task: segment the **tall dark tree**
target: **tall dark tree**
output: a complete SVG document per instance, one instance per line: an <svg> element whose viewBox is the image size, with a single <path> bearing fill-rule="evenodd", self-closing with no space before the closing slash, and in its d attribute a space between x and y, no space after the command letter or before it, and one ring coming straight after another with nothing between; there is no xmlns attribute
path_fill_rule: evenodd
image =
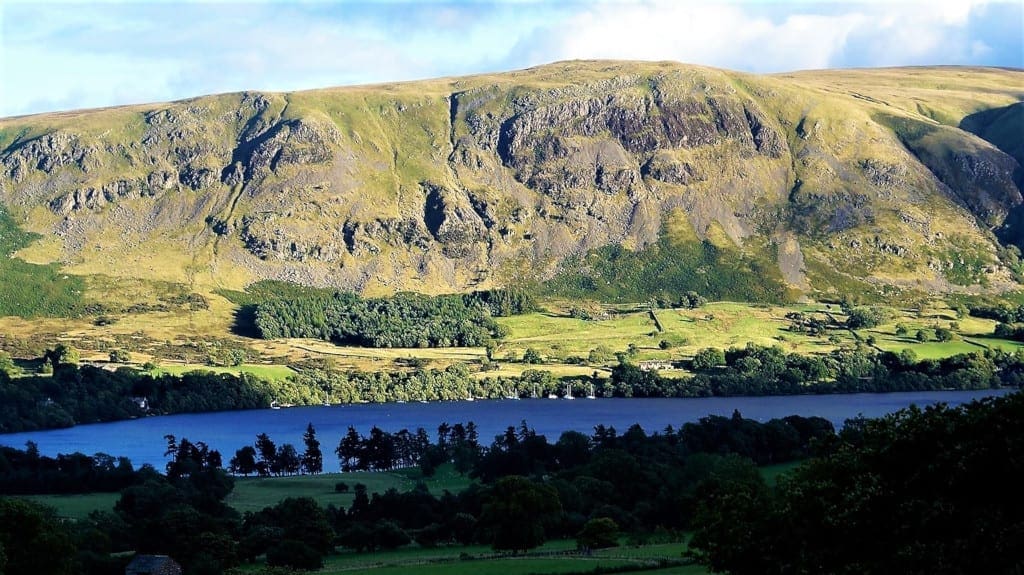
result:
<svg viewBox="0 0 1024 575"><path fill-rule="evenodd" d="M73 573L72 562L74 549L68 528L55 515L53 510L26 500L6 498L0 498L0 547L3 551L5 562L0 564L0 571L6 575L36 575L40 574L61 575Z"/></svg>
<svg viewBox="0 0 1024 575"><path fill-rule="evenodd" d="M1017 393L998 398L988 398L955 408L939 405L920 410L916 406L876 420L862 420L847 426L822 455L812 459L781 480L775 493L766 490L755 469L747 473L748 481L718 479L702 493L691 548L716 571L725 570L737 575L786 571L795 573L928 574L1019 573L1024 571L1024 499L1020 495L1024 472L1024 395Z"/></svg>
<svg viewBox="0 0 1024 575"><path fill-rule="evenodd" d="M525 551L541 545L546 539L545 527L551 524L561 512L561 506L557 492L549 486L535 484L527 478L519 476L508 476L500 479L494 484L485 503L480 521L493 531L492 547L497 550Z"/></svg>
<svg viewBox="0 0 1024 575"><path fill-rule="evenodd" d="M266 433L262 433L257 436L255 447L259 455L256 465L257 472L262 476L268 476L276 466L277 449L275 444Z"/></svg>
<svg viewBox="0 0 1024 575"><path fill-rule="evenodd" d="M340 441L338 446L335 451L339 459L340 467L343 472L347 472L359 469L363 469L361 462L364 450L363 439L353 426L349 426L346 434Z"/></svg>
<svg viewBox="0 0 1024 575"><path fill-rule="evenodd" d="M278 474L286 474L290 475L297 474L300 470L302 465L300 456L295 448L292 444L285 443L278 447L274 463L272 470Z"/></svg>
<svg viewBox="0 0 1024 575"><path fill-rule="evenodd" d="M241 474L246 476L257 471L256 450L253 446L244 446L236 451L235 455L230 461L230 472L237 474Z"/></svg>
<svg viewBox="0 0 1024 575"><path fill-rule="evenodd" d="M316 438L315 428L310 422L303 437L305 446L305 450L302 457L302 468L303 472L313 474L318 474L322 472L323 468L323 457L319 442Z"/></svg>

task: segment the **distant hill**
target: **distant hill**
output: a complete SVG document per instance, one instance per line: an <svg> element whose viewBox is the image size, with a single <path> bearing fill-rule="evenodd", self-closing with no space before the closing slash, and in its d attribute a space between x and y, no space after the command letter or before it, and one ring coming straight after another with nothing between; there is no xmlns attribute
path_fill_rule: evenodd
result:
<svg viewBox="0 0 1024 575"><path fill-rule="evenodd" d="M342 287L373 295L404 290L434 293L528 284L553 295L633 300L692 289L715 299L782 300L808 295L975 291L996 292L1018 288L1016 243L1022 243L1024 71L987 68L940 67L808 72L762 76L672 63L561 62L517 72L300 92L223 94L167 103L0 119L0 199L17 230L41 235L16 257L82 279L91 299L127 285L177 285L205 295L266 279Z"/></svg>

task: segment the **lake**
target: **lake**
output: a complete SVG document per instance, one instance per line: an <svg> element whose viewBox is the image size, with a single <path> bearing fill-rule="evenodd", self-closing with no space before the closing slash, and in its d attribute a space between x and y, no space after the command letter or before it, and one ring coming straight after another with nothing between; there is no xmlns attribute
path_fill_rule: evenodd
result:
<svg viewBox="0 0 1024 575"><path fill-rule="evenodd" d="M873 394L667 399L550 399L461 401L457 402L362 404L171 415L108 423L84 425L63 429L0 435L0 444L22 448L28 440L35 441L43 455L78 452L93 454L98 452L129 457L135 465L150 463L160 470L164 469L165 434L205 442L222 453L225 464L241 446L253 444L258 433L267 433L277 444L292 443L302 452L302 436L308 423L314 424L323 451L325 471L337 471L339 466L333 451L350 425L366 435L374 424L387 432L424 427L434 439L439 423L474 422L478 426L481 444L490 444L494 436L523 421L554 442L562 431L573 430L591 434L597 424L615 427L620 433L636 422L649 432L696 421L709 414L728 416L738 409L744 417L762 421L790 415L823 416L839 428L846 419L860 415L874 418L914 404L922 406L943 402L955 406L984 396L1005 395L1009 390L982 390L978 391L944 391Z"/></svg>

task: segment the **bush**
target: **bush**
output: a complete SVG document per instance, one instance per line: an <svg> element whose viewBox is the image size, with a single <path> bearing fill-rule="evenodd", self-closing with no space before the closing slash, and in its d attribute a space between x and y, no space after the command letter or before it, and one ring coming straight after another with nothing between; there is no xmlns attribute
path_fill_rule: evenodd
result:
<svg viewBox="0 0 1024 575"><path fill-rule="evenodd" d="M849 310L846 324L849 329L856 329L876 327L885 320L885 312L881 308L873 307L854 307Z"/></svg>
<svg viewBox="0 0 1024 575"><path fill-rule="evenodd" d="M612 360L613 355L610 349L605 346L598 346L597 348L590 350L587 359L588 363L595 364L603 363Z"/></svg>
<svg viewBox="0 0 1024 575"><path fill-rule="evenodd" d="M692 365L694 370L699 371L705 371L726 363L725 355L722 350L715 348L706 348L697 352L693 359Z"/></svg>
<svg viewBox="0 0 1024 575"><path fill-rule="evenodd" d="M349 485L345 482L336 482L334 490L338 493L347 493L349 490Z"/></svg>
<svg viewBox="0 0 1024 575"><path fill-rule="evenodd" d="M373 541L375 548L386 549L394 549L408 544L411 540L407 533L392 521L385 520L377 523L374 527L372 533Z"/></svg>
<svg viewBox="0 0 1024 575"><path fill-rule="evenodd" d="M618 539L619 529L614 520L605 517L591 519L584 524L583 528L577 536L577 548L582 549L600 549L618 546Z"/></svg>
<svg viewBox="0 0 1024 575"><path fill-rule="evenodd" d="M692 291L688 291L687 293L680 297L678 304L679 307L690 309L696 309L706 304L707 300L696 292Z"/></svg>
<svg viewBox="0 0 1024 575"><path fill-rule="evenodd" d="M436 523L432 523L419 530L415 537L416 543L424 548L435 548L445 537L445 531L441 525Z"/></svg>
<svg viewBox="0 0 1024 575"><path fill-rule="evenodd" d="M315 549L303 542L292 540L284 540L269 549L266 554L268 565L274 567L289 567L310 571L319 569L323 567L323 558Z"/></svg>
<svg viewBox="0 0 1024 575"><path fill-rule="evenodd" d="M532 348L528 348L525 352L523 356L523 363L532 364L539 364L543 361L540 355L536 350Z"/></svg>

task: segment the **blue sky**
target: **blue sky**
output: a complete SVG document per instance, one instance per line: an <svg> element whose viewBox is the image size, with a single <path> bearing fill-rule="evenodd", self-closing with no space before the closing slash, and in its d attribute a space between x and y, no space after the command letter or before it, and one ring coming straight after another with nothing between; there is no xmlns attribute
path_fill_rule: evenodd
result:
<svg viewBox="0 0 1024 575"><path fill-rule="evenodd" d="M496 1L236 1L78 1L0 0L0 117L49 111L177 99L204 94L248 89L288 90L412 79L517 69L558 60L600 58L678 61L755 72L773 72L815 68L940 64L961 64L1024 67L1024 12L1021 1L938 0L901 2L643 1L592 2Z"/></svg>

